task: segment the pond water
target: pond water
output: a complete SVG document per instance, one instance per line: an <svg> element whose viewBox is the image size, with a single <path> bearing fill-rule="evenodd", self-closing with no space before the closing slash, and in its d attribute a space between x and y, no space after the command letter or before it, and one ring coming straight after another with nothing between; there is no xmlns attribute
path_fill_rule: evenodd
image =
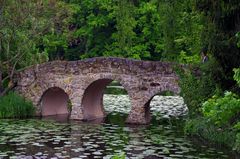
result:
<svg viewBox="0 0 240 159"><path fill-rule="evenodd" d="M183 120L180 119L176 120L159 120L156 116L150 125L125 125L124 122L127 114L112 112L104 120L104 122L98 121L87 122L73 121L67 119L67 116L58 116L40 119L10 120L0 120L0 158L40 158L102 158L110 158L114 155L119 154L125 154L129 158L142 159L140 158L152 159L163 158L167 159L184 158L194 159L205 158L219 159L226 158L233 159L239 157L232 154L230 150L211 147L200 143L188 138L183 135L182 124ZM156 109L152 109L153 113Z"/></svg>

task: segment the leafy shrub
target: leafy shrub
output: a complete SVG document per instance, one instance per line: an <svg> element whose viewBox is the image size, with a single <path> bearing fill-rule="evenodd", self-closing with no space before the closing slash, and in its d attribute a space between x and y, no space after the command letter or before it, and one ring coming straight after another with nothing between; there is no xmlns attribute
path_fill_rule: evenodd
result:
<svg viewBox="0 0 240 159"><path fill-rule="evenodd" d="M234 147L234 151L235 150L239 152L240 152L240 120L238 123L234 125L234 130L237 132L236 139Z"/></svg>
<svg viewBox="0 0 240 159"><path fill-rule="evenodd" d="M202 132L203 129L205 129L206 125L207 124L205 120L202 119L204 118L198 118L194 119L191 119L186 122L184 129L184 133L188 135L198 135L198 132Z"/></svg>
<svg viewBox="0 0 240 159"><path fill-rule="evenodd" d="M200 60L201 62L200 56L197 54L193 55L189 55L189 57L186 52L182 51L181 50L179 57L178 56L178 61L179 63L190 64L195 64L199 63Z"/></svg>
<svg viewBox="0 0 240 159"><path fill-rule="evenodd" d="M234 146L234 150L237 150L235 151L240 152L240 133L237 133L236 138L235 145Z"/></svg>
<svg viewBox="0 0 240 159"><path fill-rule="evenodd" d="M35 109L32 103L31 102L26 100L22 97L16 93L14 92L9 92L6 96L0 97L0 118L24 118L29 117L34 115Z"/></svg>
<svg viewBox="0 0 240 159"><path fill-rule="evenodd" d="M237 95L231 92L226 92L224 96L225 97L220 97L214 96L206 101L203 105L203 108L202 108L204 116L208 118L210 120L215 124L219 126L224 126L229 125L236 122L239 114L240 114L240 100Z"/></svg>
<svg viewBox="0 0 240 159"><path fill-rule="evenodd" d="M185 134L199 136L209 141L222 144L227 145L232 148L238 152L240 152L240 117L239 119L240 113L240 99L238 95L231 92L226 92L223 96L215 95L210 98L202 104L202 108L201 111L203 115L201 118L197 118L187 121L185 128ZM239 83L240 68L233 71L235 72L234 79Z"/></svg>
<svg viewBox="0 0 240 159"><path fill-rule="evenodd" d="M234 81L235 79L240 86L240 68L236 69L234 69L234 74L235 72L234 77Z"/></svg>
<svg viewBox="0 0 240 159"><path fill-rule="evenodd" d="M237 41L237 45L239 49L240 47L240 33L239 31L236 35Z"/></svg>
<svg viewBox="0 0 240 159"><path fill-rule="evenodd" d="M187 105L189 110L189 115L192 117L196 115L200 114L201 110L202 102L206 100L210 97L213 96L217 89L215 88L217 88L215 80L217 76L216 74L219 74L220 70L214 69L218 66L217 65L214 61L210 61L200 66L198 65L189 66L187 69L183 70L177 70L178 73L180 77L179 84L181 88L181 95L184 99L184 101Z"/></svg>

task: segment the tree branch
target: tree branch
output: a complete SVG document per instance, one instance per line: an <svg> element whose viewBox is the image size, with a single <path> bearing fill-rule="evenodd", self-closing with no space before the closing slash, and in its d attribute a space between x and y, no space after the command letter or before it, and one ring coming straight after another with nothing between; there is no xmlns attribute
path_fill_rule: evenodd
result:
<svg viewBox="0 0 240 159"><path fill-rule="evenodd" d="M12 61L16 58L22 53L20 51L19 53L14 56L14 57L9 60L2 63L2 65L4 65L11 62Z"/></svg>
<svg viewBox="0 0 240 159"><path fill-rule="evenodd" d="M16 84L12 84L12 85L1 92L0 93L0 97L4 96L5 95L16 86Z"/></svg>

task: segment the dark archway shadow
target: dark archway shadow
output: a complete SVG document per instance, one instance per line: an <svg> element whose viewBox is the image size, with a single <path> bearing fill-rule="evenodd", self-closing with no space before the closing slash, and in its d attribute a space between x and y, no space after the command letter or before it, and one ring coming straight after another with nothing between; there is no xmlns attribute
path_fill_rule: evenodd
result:
<svg viewBox="0 0 240 159"><path fill-rule="evenodd" d="M41 108L41 115L44 116L62 115L68 115L70 114L70 110L69 110L71 106L68 94L62 89L58 87L53 87L48 89L44 92L44 93L41 98L40 104Z"/></svg>
<svg viewBox="0 0 240 159"><path fill-rule="evenodd" d="M83 112L84 116L84 120L92 120L105 117L105 114L103 106L103 98L104 90L107 85L113 81L110 79L100 79L96 81L95 81L88 86L84 93L84 95L82 101Z"/></svg>
<svg viewBox="0 0 240 159"><path fill-rule="evenodd" d="M110 85L111 82L115 81L111 79L99 79L90 84L85 91L82 99L82 103L84 119L85 120L89 121L90 120L97 120L102 119L107 116L107 113L111 113L112 110L109 111L107 108L109 108L108 106L104 106L104 104L107 104L102 100L106 100L106 96L104 95L108 95L109 87L108 88L106 87ZM115 95L114 94L115 98L113 96L112 100L116 100L117 102L116 97L117 96L119 96L119 94ZM125 89L122 90L127 94ZM112 89L111 92L113 92L115 93ZM111 89L113 88L112 86Z"/></svg>

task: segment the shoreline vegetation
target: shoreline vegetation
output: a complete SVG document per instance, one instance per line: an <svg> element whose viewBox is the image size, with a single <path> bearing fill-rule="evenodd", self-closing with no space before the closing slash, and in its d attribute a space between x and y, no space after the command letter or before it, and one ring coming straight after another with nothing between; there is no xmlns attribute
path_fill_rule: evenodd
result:
<svg viewBox="0 0 240 159"><path fill-rule="evenodd" d="M0 119L4 118L5 119L12 118L19 119L33 117L35 113L35 108L31 102L22 97L18 94L15 92L11 91L6 95L2 97L0 97Z"/></svg>
<svg viewBox="0 0 240 159"><path fill-rule="evenodd" d="M216 84L214 86L214 80L210 74L205 70L205 66L201 69L202 73L201 77L196 77L190 72L184 73L180 75L183 78L180 78L180 87L182 88L181 93L188 107L189 111L189 116L184 127L184 131L186 135L190 136L194 136L204 140L204 141L212 143L217 145L226 146L230 148L235 152L240 153L240 116L239 118L240 110L240 99L239 95L230 91L221 91ZM239 78L239 74L240 68L234 70L234 78L240 86ZM210 68L209 63L207 68Z"/></svg>

